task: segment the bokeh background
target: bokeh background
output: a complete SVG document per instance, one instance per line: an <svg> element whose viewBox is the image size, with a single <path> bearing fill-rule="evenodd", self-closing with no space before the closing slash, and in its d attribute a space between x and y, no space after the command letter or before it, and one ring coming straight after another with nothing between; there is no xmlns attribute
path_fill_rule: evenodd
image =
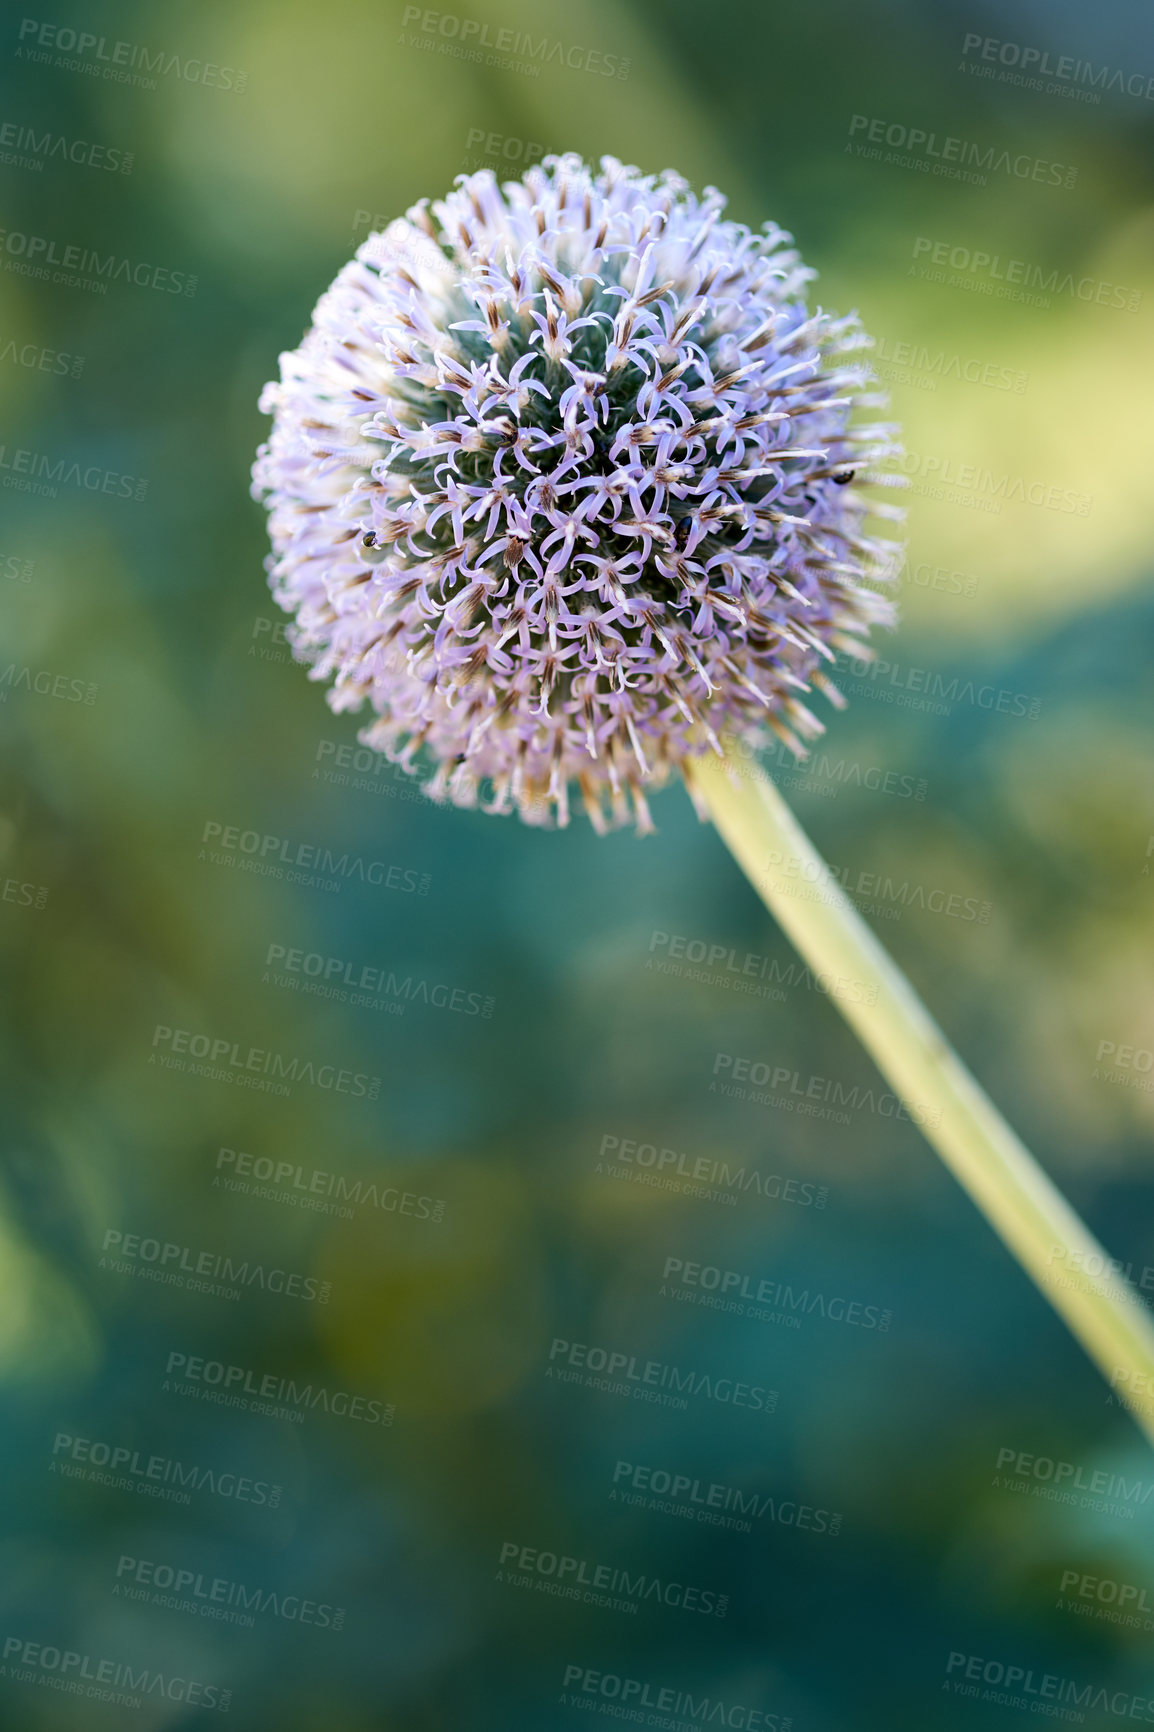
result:
<svg viewBox="0 0 1154 1732"><path fill-rule="evenodd" d="M1027 1706L952 1689L971 1658L1074 1681L1081 1725L1105 1728L1154 1689L1154 1461L1136 1429L912 1126L869 1109L872 1067L679 790L657 800L658 837L555 835L435 806L366 757L285 648L263 576L264 522L247 494L260 388L356 241L463 171L566 148L722 186L738 220L784 223L818 271L821 304L862 310L911 455L902 625L805 773L783 775L818 844L845 873L878 875L867 912L974 1069L1140 1287L1154 1283L1149 956L1152 893L1150 387L1154 342L1153 21L1125 1L750 4L748 0L462 0L459 14L363 0L236 0L228 7L112 2L3 23L0 301L1 659L0 939L6 980L0 1362L5 1394L0 1725L24 1729L210 1726L305 1732L562 1731L634 1713L635 1723L900 1732L1018 1724ZM766 1276L893 1314L886 1331L807 1316L799 1329L678 1303L661 1286L669 1257ZM727 1595L724 1618L643 1598L622 1610L553 1595L539 1565L509 1575L510 1546ZM286 989L266 961L275 946L388 970L410 985L383 1010ZM247 1281L236 1298L156 1279L155 1251L116 1258L117 1233L301 1277L297 1294ZM584 1346L693 1371L700 1393L671 1408L595 1386L576 1366ZM623 1499L649 1468L758 1500L746 1532ZM70 246L151 269L98 288L25 274ZM464 21L551 44L527 70L458 56ZM790 1073L769 1104L711 1089L719 1052ZM1025 47L1110 69L1105 83L1016 83ZM844 1123L790 1110L813 1076L863 1091ZM1053 292L1015 301L975 252L1058 272ZM651 1185L628 1144L674 1150L705 1192ZM287 1094L242 1086L251 1048L297 1062ZM947 135L994 155L965 181L931 172ZM330 851L335 872L252 872L305 848ZM777 1391L772 1413L725 1399L706 1377ZM224 1405L217 1366L278 1402ZM704 979L651 964L719 947ZM220 1043L216 1076L194 1070L202 1039ZM148 1492L174 1483L195 1467L187 1503ZM315 1402L285 1413L285 1378ZM115 1676L127 1703L84 1693ZM936 675L952 695L917 708Z"/></svg>

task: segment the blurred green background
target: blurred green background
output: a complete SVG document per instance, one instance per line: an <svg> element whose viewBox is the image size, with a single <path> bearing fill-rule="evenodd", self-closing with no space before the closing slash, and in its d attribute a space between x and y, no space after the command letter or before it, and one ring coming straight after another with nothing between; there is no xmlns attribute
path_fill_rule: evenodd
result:
<svg viewBox="0 0 1154 1732"><path fill-rule="evenodd" d="M789 949L718 841L675 790L656 801L657 839L553 833L433 806L368 760L285 649L263 577L264 521L247 495L260 389L355 242L462 171L570 148L721 186L737 220L782 222L820 273L820 303L863 312L911 455L902 625L805 772L785 781L826 857L870 889L870 916L976 1072L1136 1282L1154 1283L1149 957L1154 819L1148 711L1154 107L1154 24L1130 5L754 3L463 0L460 14L352 1L111 4L3 24L0 300L3 659L0 943L7 981L0 1328L5 1484L0 1725L23 1729L215 1724L285 1732L579 1727L604 1718L842 1732L1013 1725L1027 1709L953 1690L970 1659L1154 1697L1154 1463L1138 1432L915 1130L861 1104L840 1122L712 1090L718 1053L867 1091L878 1080L829 1001L789 973ZM662 1273L674 1257L892 1311L884 1333L807 1315L800 1330L672 1301ZM624 1611L550 1593L546 1563L509 1578L510 1546L729 1596L723 1619L645 1597ZM778 1392L772 1414L705 1392L668 1407L583 1382L580 1345ZM409 988L384 1009L277 987L269 947L390 971ZM650 1469L759 1500L748 1532L625 1501ZM1015 85L1025 46L1110 69L1105 84ZM130 263L106 289L25 274L72 247ZM181 1248L169 1267L249 1265L242 1289L159 1282L149 1239ZM459 56L485 27L551 45L527 70ZM650 1184L628 1144L674 1150L708 1194ZM316 1405L285 1415L215 1400L229 1365L232 1393L308 1388ZM1043 305L998 295L1009 258L1058 276ZM146 1677L135 1707L84 1693L104 1661ZM250 1049L295 1068L287 1094L243 1086ZM992 157L964 181L931 172L947 136ZM320 885L289 877L301 847L334 857ZM715 950L704 979L649 964ZM1092 1694L1076 1712L1090 1728L1117 1722ZM218 1075L196 1074L194 1053L218 1041Z"/></svg>

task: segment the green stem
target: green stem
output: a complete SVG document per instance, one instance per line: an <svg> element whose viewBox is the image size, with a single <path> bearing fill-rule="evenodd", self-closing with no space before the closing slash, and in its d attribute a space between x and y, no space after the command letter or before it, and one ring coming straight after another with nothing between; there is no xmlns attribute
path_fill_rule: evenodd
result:
<svg viewBox="0 0 1154 1732"><path fill-rule="evenodd" d="M688 777L734 856L797 950L815 972L847 985L829 993L938 1153L1128 1406L1150 1440L1154 1443L1154 1320L1131 1289L1115 1274L1104 1251L966 1069L905 979L828 870L774 784L753 761L707 755L693 761Z"/></svg>

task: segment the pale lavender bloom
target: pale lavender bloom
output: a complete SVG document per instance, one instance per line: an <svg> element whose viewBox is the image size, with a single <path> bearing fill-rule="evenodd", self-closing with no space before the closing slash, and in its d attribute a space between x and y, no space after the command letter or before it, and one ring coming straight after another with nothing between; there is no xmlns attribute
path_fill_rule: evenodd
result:
<svg viewBox="0 0 1154 1732"><path fill-rule="evenodd" d="M726 200L711 188L699 199L675 173L647 176L605 157L597 174L565 155L500 188L489 171L458 178L457 190L367 240L318 303L311 328L260 400L275 421L254 468L254 495L269 504L273 593L296 618L291 640L338 712L369 702L378 717L360 737L409 769L433 759L432 795L541 823L568 822L568 785L575 778L593 823L651 827L644 792L729 732L756 744L770 728L797 750L822 727L802 699L813 685L842 703L822 669L840 649L861 659L870 624L890 621L892 605L861 580L885 576L895 548L864 533L868 505L851 483L893 480L876 466L894 451L889 426L853 426L854 410L879 404L860 354L869 344L854 316L836 319L805 304L810 272L774 224L759 235L721 217Z"/></svg>

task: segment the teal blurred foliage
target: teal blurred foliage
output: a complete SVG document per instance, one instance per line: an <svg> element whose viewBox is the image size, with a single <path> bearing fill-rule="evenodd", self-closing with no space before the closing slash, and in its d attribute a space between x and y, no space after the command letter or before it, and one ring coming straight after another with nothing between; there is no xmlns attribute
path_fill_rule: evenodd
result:
<svg viewBox="0 0 1154 1732"><path fill-rule="evenodd" d="M6 1494L0 1725L24 1729L210 1726L231 1689L230 1724L285 1732L580 1727L598 1709L645 1725L702 1724L700 1701L725 1702L731 1726L889 1732L1012 1723L1013 1708L946 1689L951 1653L1149 1695L1148 1608L1126 1624L1067 1576L1154 1588L1153 1466L1135 1428L910 1123L891 1116L870 1063L680 790L656 800L657 838L554 834L434 805L366 754L286 650L263 578L264 521L247 494L260 388L357 240L467 168L516 166L530 148L606 153L724 187L740 221L782 221L819 271L822 304L856 306L887 343L890 390L913 457L902 623L804 768L775 763L801 815L976 1072L1136 1281L1152 1280L1148 970L1154 818L1150 780L1149 393L1133 389L1151 361L1151 106L1126 92L1087 103L979 75L971 34L1143 72L1154 65L1152 29L1128 7L812 4L471 0L459 19L564 45L530 74L461 57L458 15L350 0L211 8L111 4L53 25L180 58L150 89L106 77L94 50L62 55L10 14L0 47L4 206L0 306L3 453L0 926L7 989L0 1331ZM911 275L918 239L1052 266L1143 294L1136 313L1058 292L1046 308ZM664 1276L671 1259L859 1302L890 1328L713 1311ZM724 1618L644 1599L630 1612L551 1592L557 1575L508 1576L511 1545L729 1596ZM854 151L875 121L1078 171L1073 185L991 166L983 186ZM197 279L192 294L113 280L105 295L20 274L31 236ZM199 1701L151 1691L139 1711L78 1693L26 1641L206 1685ZM757 1496L751 1530L676 1513L644 1505L637 1467ZM292 952L393 975L391 1008L312 994L268 959ZM1008 1453L1072 1464L1102 1495L1060 1502ZM185 1504L141 1491L150 1457L212 1473ZM722 1093L723 1054L779 1073L774 1104ZM648 1361L711 1381L680 1405L637 1397ZM184 1036L218 1042L223 1080L163 1064ZM287 1094L242 1086L252 1049L297 1067ZM134 155L128 173L41 150L46 135ZM221 1256L260 1270L234 1299L195 1286ZM182 1247L183 1286L109 1234ZM54 497L20 490L24 451L65 467ZM858 1104L826 1118L796 1109L836 1085ZM622 1357L591 1387L574 1343ZM1088 513L1028 502L1034 486L1091 499ZM1001 497L957 475L964 466L1011 478ZM319 1403L280 1417L285 1379ZM717 1390L777 1390L775 1412ZM273 1268L299 1277L299 1294L260 1285ZM648 1685L623 1700L593 1674Z"/></svg>

